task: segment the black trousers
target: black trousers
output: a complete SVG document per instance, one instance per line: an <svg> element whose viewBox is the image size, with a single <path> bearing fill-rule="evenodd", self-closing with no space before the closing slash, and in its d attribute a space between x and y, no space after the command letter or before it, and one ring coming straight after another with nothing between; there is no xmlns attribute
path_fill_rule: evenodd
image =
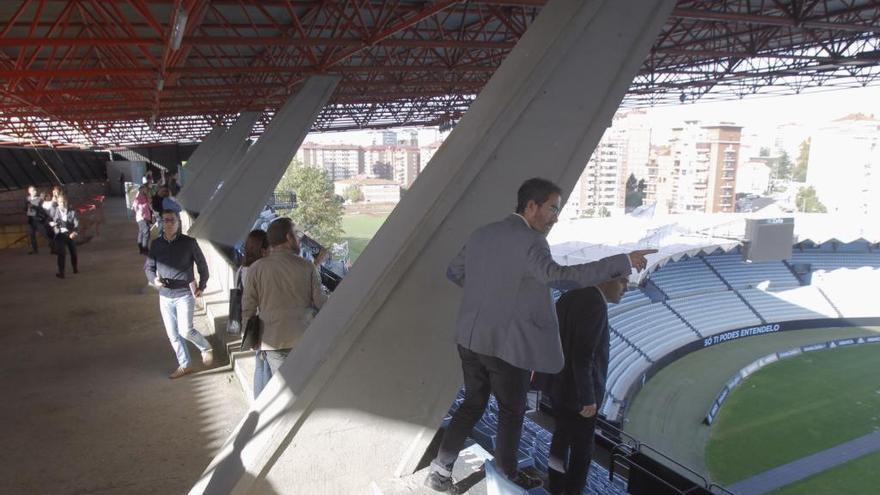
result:
<svg viewBox="0 0 880 495"><path fill-rule="evenodd" d="M61 233L55 235L55 245L57 256L58 273L63 274L65 273L66 254L65 249L69 250L70 254L72 268L76 271L78 266L77 263L77 253L74 240L70 238L68 233Z"/></svg>
<svg viewBox="0 0 880 495"><path fill-rule="evenodd" d="M495 459L498 466L509 478L517 474L517 453L526 406L526 398L529 386L530 372L512 365L498 358L477 353L458 345L462 366L466 397L455 413L446 431L434 464L450 472L457 457L472 429L482 416L487 405L490 393L494 394L499 406L498 423L495 450Z"/></svg>
<svg viewBox="0 0 880 495"><path fill-rule="evenodd" d="M553 495L580 495L584 489L594 447L594 434L596 422L596 414L590 418L583 418L579 413L563 407L554 407L554 416L556 427L552 439L550 449L550 461L548 490ZM557 467L564 467L564 472L558 470Z"/></svg>
<svg viewBox="0 0 880 495"><path fill-rule="evenodd" d="M35 216L28 216L27 218L29 239L31 246L33 252L37 252L38 248L36 235L39 228L39 222Z"/></svg>

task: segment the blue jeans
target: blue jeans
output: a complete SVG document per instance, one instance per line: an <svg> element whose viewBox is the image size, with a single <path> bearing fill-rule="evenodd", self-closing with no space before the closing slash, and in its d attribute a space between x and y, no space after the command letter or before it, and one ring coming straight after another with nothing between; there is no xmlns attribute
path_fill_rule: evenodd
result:
<svg viewBox="0 0 880 495"><path fill-rule="evenodd" d="M193 328L193 315L195 300L193 294L187 290L180 295L174 295L168 296L160 295L160 309L168 338L177 357L178 363L181 367L190 367L191 362L185 339L190 341L202 352L209 351L211 347L206 338Z"/></svg>
<svg viewBox="0 0 880 495"><path fill-rule="evenodd" d="M256 351L256 363L254 379L254 400L256 400L263 389L272 377L278 370L290 351L289 349L277 351Z"/></svg>

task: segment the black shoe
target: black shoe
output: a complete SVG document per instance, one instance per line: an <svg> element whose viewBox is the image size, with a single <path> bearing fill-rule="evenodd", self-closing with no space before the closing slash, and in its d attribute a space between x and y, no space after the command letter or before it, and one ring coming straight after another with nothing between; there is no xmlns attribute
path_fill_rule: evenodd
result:
<svg viewBox="0 0 880 495"><path fill-rule="evenodd" d="M56 273L56 277L60 279L64 279L65 277L66 276L62 273Z"/></svg>
<svg viewBox="0 0 880 495"><path fill-rule="evenodd" d="M73 272L74 274L78 274L78 269L77 267L73 267Z"/></svg>
<svg viewBox="0 0 880 495"><path fill-rule="evenodd" d="M542 486L543 482L539 478L529 475L522 471L518 471L514 478L509 478L513 483L526 490L530 490Z"/></svg>
<svg viewBox="0 0 880 495"><path fill-rule="evenodd" d="M33 250L27 253L29 255L33 255L38 254L38 251L37 250Z"/></svg>
<svg viewBox="0 0 880 495"><path fill-rule="evenodd" d="M433 470L426 478L424 484L428 487L435 491L445 493L454 494L458 493L456 487L451 477L445 476Z"/></svg>

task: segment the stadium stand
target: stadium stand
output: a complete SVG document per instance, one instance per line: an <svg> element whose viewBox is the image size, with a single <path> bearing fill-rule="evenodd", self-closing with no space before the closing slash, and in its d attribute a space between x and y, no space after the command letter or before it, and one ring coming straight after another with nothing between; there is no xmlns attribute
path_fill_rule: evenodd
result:
<svg viewBox="0 0 880 495"><path fill-rule="evenodd" d="M840 316L834 308L815 286L805 286L782 291L768 292L757 289L746 289L740 291L744 298L769 322L774 322L821 318L835 318Z"/></svg>
<svg viewBox="0 0 880 495"><path fill-rule="evenodd" d="M834 251L829 247L795 250L791 264L809 264L813 273L812 284L803 286L784 262L743 262L740 253L715 254L669 262L649 275L643 284L659 287L668 298L661 302L652 302L645 289L627 291L620 304L609 306L609 321L612 336L606 400L601 412L611 421L619 419L629 392L634 384L644 379L645 373L664 356L705 336L715 335L730 330L768 323L814 319L872 317L880 316L873 301L874 296L864 288L880 285L880 252L870 252L866 243L862 248L852 245Z"/></svg>
<svg viewBox="0 0 880 495"><path fill-rule="evenodd" d="M711 265L730 286L736 289L745 289L758 287L770 290L779 290L797 287L801 284L786 265L779 261L745 263L739 254L728 254L724 255L714 255L704 258Z"/></svg>
<svg viewBox="0 0 880 495"><path fill-rule="evenodd" d="M880 269L880 253L829 252L817 250L808 250L810 251L800 252L795 251L792 256L792 262L810 264L813 272L822 271L832 271L842 269L857 269L865 267L871 267L875 269Z"/></svg>
<svg viewBox="0 0 880 495"><path fill-rule="evenodd" d="M732 328L740 328L760 324L761 320L751 311L733 291L723 291L714 293L697 295L668 301L669 305L696 328L703 336L710 335Z"/></svg>
<svg viewBox="0 0 880 495"><path fill-rule="evenodd" d="M650 275L650 279L670 298L675 298L712 291L718 291L728 289L724 283L706 264L700 256L688 260L669 263Z"/></svg>
<svg viewBox="0 0 880 495"><path fill-rule="evenodd" d="M519 445L518 462L520 469L533 468L546 474L549 455L549 449L552 433L547 430L526 416L523 425L522 434ZM587 486L581 495L624 495L628 494L626 482L620 477L616 475L611 477L608 470L594 461L588 474ZM497 428L498 405L494 397L490 397L489 403L484 414L475 427L472 434L473 440L486 450L490 452L494 451ZM461 390L443 420L443 427L447 427L452 416L464 399L463 390ZM547 493L541 487L530 491L530 495L537 495Z"/></svg>
<svg viewBox="0 0 880 495"><path fill-rule="evenodd" d="M699 338L685 323L662 303L654 303L642 307L637 311L632 311L609 318L609 325L626 338L636 347L641 350L653 361L661 357L669 351Z"/></svg>
<svg viewBox="0 0 880 495"><path fill-rule="evenodd" d="M872 290L880 284L880 270L867 267L856 270L848 269L837 269L821 274L821 277L814 277L813 283L822 290L829 300L844 318L870 317L877 316L880 311L877 306L876 295Z"/></svg>

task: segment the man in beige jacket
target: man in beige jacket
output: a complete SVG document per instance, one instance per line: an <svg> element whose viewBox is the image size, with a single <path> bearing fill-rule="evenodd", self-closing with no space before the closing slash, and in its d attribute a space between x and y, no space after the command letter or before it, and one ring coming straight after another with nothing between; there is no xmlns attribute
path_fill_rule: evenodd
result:
<svg viewBox="0 0 880 495"><path fill-rule="evenodd" d="M281 365L291 349L302 336L316 313L328 298L323 294L317 267L326 255L325 250L318 254L313 265L299 256L299 245L295 236L293 222L288 218L279 218L272 222L266 231L270 248L269 254L253 263L249 268L242 295L242 321L247 321L257 313L262 323L262 333L256 351L256 367L254 381L254 399L258 397L261 391Z"/></svg>

